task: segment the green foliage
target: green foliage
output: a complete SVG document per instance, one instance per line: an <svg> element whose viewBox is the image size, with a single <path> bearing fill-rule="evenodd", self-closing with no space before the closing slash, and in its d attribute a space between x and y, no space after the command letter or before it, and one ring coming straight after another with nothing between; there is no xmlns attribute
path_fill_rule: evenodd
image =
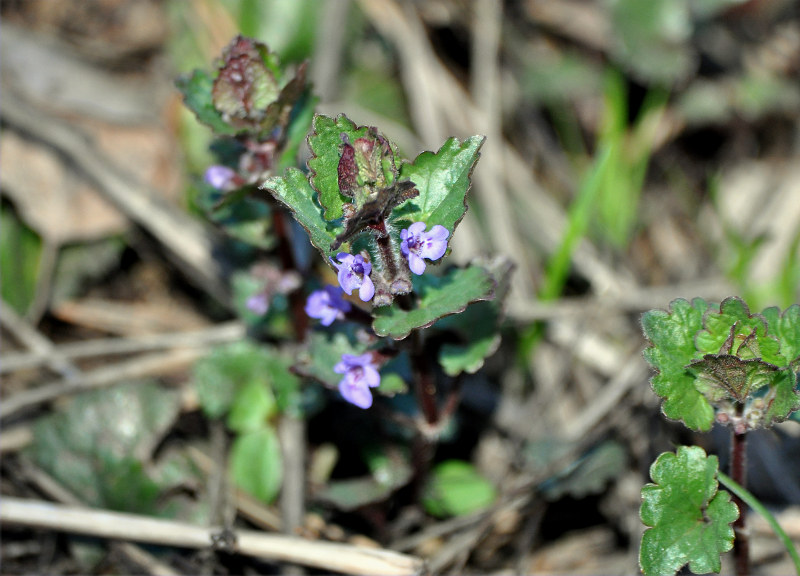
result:
<svg viewBox="0 0 800 576"><path fill-rule="evenodd" d="M42 242L37 234L24 225L4 202L0 211L0 270L2 299L12 307L20 314L24 314L33 302L36 292L36 287L39 270L39 263L42 251Z"/></svg>
<svg viewBox="0 0 800 576"><path fill-rule="evenodd" d="M513 265L503 257L494 260L480 263L490 272L497 283L494 300L475 303L469 306L460 314L449 316L442 319L436 325L438 329L453 332L459 339L458 343L446 343L439 349L439 362L446 374L456 376L464 372L471 374L476 372L484 365L484 361L496 351L501 341L499 326L503 314L502 305L508 292Z"/></svg>
<svg viewBox="0 0 800 576"><path fill-rule="evenodd" d="M367 135L369 128L365 126L359 127L342 113L341 114L335 119L322 115L316 115L312 123L313 132L308 139L308 143L313 155L308 162L308 166L311 173L309 180L314 189L318 192L318 200L324 211L324 220L335 220L343 217L343 205L351 200L340 192L338 169L340 158L340 153L343 143L343 135L350 143Z"/></svg>
<svg viewBox="0 0 800 576"><path fill-rule="evenodd" d="M482 267L474 265L465 269L452 269L443 276L439 277L428 275L419 276L414 279L414 290L419 296L417 306L410 310L404 310L397 305L378 308L373 311L373 329L378 336L387 336L397 340L405 338L414 330L428 327L439 319L449 315L462 312L472 302L493 299L496 282L490 273Z"/></svg>
<svg viewBox="0 0 800 576"><path fill-rule="evenodd" d="M792 306L782 316L777 309L768 309L764 314L751 314L743 300L734 297L724 300L717 309L697 298L690 304L680 299L671 303L669 312L654 310L644 314L642 320L645 335L652 345L645 350L644 357L658 372L651 380L654 391L664 399L663 411L669 418L681 420L691 429L708 430L713 423L716 409L718 421L731 424L741 432L748 428L765 427L786 419L791 412L800 408L800 394L795 390L796 376L790 364L794 358L787 358L797 352L797 313Z"/></svg>
<svg viewBox="0 0 800 576"><path fill-rule="evenodd" d="M643 487L640 514L643 523L649 527L644 533L640 550L640 566L645 575L658 575L674 573L687 564L693 573L719 572L721 567L720 555L733 547L734 532L730 524L738 518L739 512L735 504L730 501L730 493L719 491L717 478L718 464L716 456L707 456L700 447L679 447L676 453L663 453L651 466L650 474L654 483Z"/></svg>
<svg viewBox="0 0 800 576"><path fill-rule="evenodd" d="M662 410L668 418L683 421L689 428L697 430L709 430L713 424L714 416L713 408L703 396L694 386L694 377L686 367L695 357L696 351L694 341L695 334L702 329L702 317L709 304L701 299L694 299L691 304L684 299L677 299L670 304L669 312L658 310L652 310L643 314L642 321L645 337L653 344L644 351L644 357L659 372L650 380L655 393L664 399Z"/></svg>
<svg viewBox="0 0 800 576"><path fill-rule="evenodd" d="M308 232L310 241L320 252L327 261L339 251L331 248L339 233L345 229L340 225L326 221L323 217L322 209L316 202L316 193L303 173L295 168L289 168L283 176L270 177L263 183L262 188L272 193L275 198L290 210L297 221ZM345 246L338 249L346 249Z"/></svg>
<svg viewBox="0 0 800 576"><path fill-rule="evenodd" d="M176 86L183 95L185 106L191 110L199 121L212 129L214 133L220 136L237 134L240 130L228 124L214 105L212 98L212 92L214 77L206 71L196 70L189 75L180 77L176 82Z"/></svg>
<svg viewBox="0 0 800 576"><path fill-rule="evenodd" d="M480 475L473 465L465 461L453 460L447 460L435 466L431 472L430 478L424 489L422 503L427 512L435 516L441 517L466 515L485 508L493 503L496 497L496 491L490 482Z"/></svg>
<svg viewBox="0 0 800 576"><path fill-rule="evenodd" d="M274 428L265 426L239 435L234 441L231 449L230 462L230 468L232 476L237 486L264 502L272 502L279 492L283 477L282 455L279 440Z"/></svg>
<svg viewBox="0 0 800 576"><path fill-rule="evenodd" d="M417 156L413 162L403 164L400 169L400 179L413 181L420 195L410 201L394 214L396 220L410 223L421 221L430 226L437 224L442 225L450 231L451 236L466 212L466 195L471 185L471 175L480 155L479 151L485 139L483 136L473 136L461 142L455 138L448 139L436 153L424 152Z"/></svg>
<svg viewBox="0 0 800 576"><path fill-rule="evenodd" d="M177 393L165 390L151 382L131 382L108 389L87 392L78 396L63 410L38 420L34 428L34 439L29 451L34 461L69 490L89 505L117 510L145 513L157 513L163 510L158 498L167 485L156 481L142 466L142 462L150 457L152 451L173 423L179 411L179 399Z"/></svg>

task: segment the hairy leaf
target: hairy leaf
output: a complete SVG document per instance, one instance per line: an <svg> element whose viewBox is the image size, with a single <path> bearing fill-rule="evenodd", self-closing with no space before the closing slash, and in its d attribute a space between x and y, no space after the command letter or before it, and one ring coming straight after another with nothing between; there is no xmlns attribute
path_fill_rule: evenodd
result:
<svg viewBox="0 0 800 576"><path fill-rule="evenodd" d="M176 86L183 95L185 104L195 115L200 122L208 126L218 135L227 135L231 136L237 134L240 130L229 124L225 121L219 111L215 108L212 98L212 90L215 79L205 71L196 70L190 75L177 78Z"/></svg>
<svg viewBox="0 0 800 576"><path fill-rule="evenodd" d="M796 366L794 369L796 371L800 370L800 305L794 304L781 313L779 308L775 307L768 308L764 310L763 315L767 320L769 328L769 333L778 339L780 343L780 354L789 362Z"/></svg>
<svg viewBox="0 0 800 576"><path fill-rule="evenodd" d="M412 180L419 192L419 196L403 205L394 215L397 220L412 223L420 220L430 226L438 224L450 230L450 238L467 210L466 195L471 185L471 174L479 157L479 151L485 139L483 136L473 136L462 142L455 138L448 139L437 152L423 152L411 163L404 163L400 169L400 180Z"/></svg>
<svg viewBox="0 0 800 576"><path fill-rule="evenodd" d="M379 308L373 309L373 329L378 336L388 336L397 340L403 339L414 329L428 327L439 319L462 311L470 304L477 301L494 299L496 282L490 273L480 265L462 269L454 268L441 277L426 275L414 278L414 290L419 296L417 307L410 310L402 310L397 303Z"/></svg>
<svg viewBox="0 0 800 576"><path fill-rule="evenodd" d="M704 318L703 324L705 329L697 334L695 342L699 357L706 354L731 354L743 359L759 358L766 362L779 367L787 366L787 361L780 353L780 346L777 340L767 333L767 321L761 314L751 314L746 304L739 298L731 297L724 300L720 305L719 311L709 311Z"/></svg>
<svg viewBox="0 0 800 576"><path fill-rule="evenodd" d="M714 418L714 410L707 400L694 386L695 376L685 367L692 362L696 355L695 336L702 328L703 313L709 309L709 305L701 299L694 299L691 304L683 299L677 299L670 304L669 311L653 310L646 312L641 319L645 335L652 345L644 350L644 357L658 372L650 381L655 393L664 399L662 410L668 418L683 421L690 429L707 431L711 428Z"/></svg>
<svg viewBox="0 0 800 576"><path fill-rule="evenodd" d="M308 233L311 242L321 253L328 263L329 258L335 256L336 252L331 246L343 229L340 225L334 224L325 220L322 215L322 210L315 200L316 195L305 175L299 169L289 167L284 176L269 177L260 188L270 191L274 197L288 208L293 214L295 218Z"/></svg>
<svg viewBox="0 0 800 576"><path fill-rule="evenodd" d="M350 202L350 198L340 193L339 184L339 172L340 150L343 146L342 133L351 143L367 134L370 128L357 126L342 113L335 119L322 115L316 115L312 121L313 132L307 140L313 156L308 160L308 167L311 172L310 183L319 195L318 200L324 210L324 220L336 220L343 216L343 204Z"/></svg>
<svg viewBox="0 0 800 576"><path fill-rule="evenodd" d="M654 483L645 485L642 490L641 520L648 528L643 534L640 552L640 566L645 575L673 574L688 563L691 571L697 574L721 571L720 555L733 547L734 532L730 524L738 518L739 511L727 492L718 490L717 472L718 462L715 456L707 456L700 447L681 447L674 453L664 453L651 465L650 474Z"/></svg>

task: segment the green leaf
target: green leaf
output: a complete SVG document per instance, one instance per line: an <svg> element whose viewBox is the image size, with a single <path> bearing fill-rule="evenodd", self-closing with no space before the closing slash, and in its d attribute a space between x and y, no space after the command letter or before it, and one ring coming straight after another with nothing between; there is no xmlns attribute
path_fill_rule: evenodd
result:
<svg viewBox="0 0 800 576"><path fill-rule="evenodd" d="M193 371L193 378L201 407L209 418L219 418L231 409L240 390L249 385L266 385L265 376L268 363L265 351L251 342L245 340L216 349L209 355L196 362Z"/></svg>
<svg viewBox="0 0 800 576"><path fill-rule="evenodd" d="M462 142L455 138L448 139L436 154L428 151L422 153L411 163L404 163L400 169L400 180L409 179L416 185L419 196L400 207L394 214L394 219L411 223L418 221L424 222L430 227L437 224L442 225L450 231L450 238L467 210L466 195L471 185L471 174L480 155L479 151L485 139L483 136L473 136Z"/></svg>
<svg viewBox="0 0 800 576"><path fill-rule="evenodd" d="M467 515L487 507L493 503L496 497L496 492L492 484L478 473L474 466L467 462L456 460L448 460L437 465L431 472L430 478L424 489L422 503L427 512L438 517Z"/></svg>
<svg viewBox="0 0 800 576"><path fill-rule="evenodd" d="M232 136L240 132L236 128L227 123L214 105L212 97L214 78L206 72L201 70L195 70L190 76L182 76L176 80L176 86L183 95L185 104L195 115L200 122L208 126L218 135L225 135Z"/></svg>
<svg viewBox="0 0 800 576"><path fill-rule="evenodd" d="M668 312L661 310L650 310L641 317L645 336L652 343L644 352L644 357L658 372L650 381L655 393L664 399L662 409L667 418L683 421L686 426L694 430L709 431L714 421L714 410L707 400L694 386L695 376L685 367L694 359L696 352L694 340L696 333L702 329L702 320L704 312L709 308L709 304L699 298L693 300L691 304L682 298L672 302Z"/></svg>
<svg viewBox="0 0 800 576"><path fill-rule="evenodd" d="M513 264L506 258L501 257L481 263L498 282L495 292L495 299L490 302L479 302L468 307L463 313L447 317L437 324L439 330L453 330L463 341L457 344L446 343L440 348L439 362L447 375L455 376L463 372L471 374L476 372L483 366L485 359L495 353L501 341L499 326L502 316L502 307L509 288Z"/></svg>
<svg viewBox="0 0 800 576"><path fill-rule="evenodd" d="M669 311L653 310L646 312L642 317L642 325L645 336L652 345L644 351L645 359L660 372L666 374L679 374L685 371L684 367L696 358L695 336L703 327L703 315L711 306L702 299L696 298L690 303L683 299L677 299L670 303Z"/></svg>
<svg viewBox="0 0 800 576"><path fill-rule="evenodd" d="M396 340L404 339L412 330L430 326L440 318L463 311L468 305L476 301L493 299L496 282L490 273L482 267L474 265L464 269L454 268L441 277L426 275L414 277L414 290L419 296L417 307L411 310L403 310L396 304L379 308L373 310L373 329L378 336L388 336Z"/></svg>
<svg viewBox="0 0 800 576"><path fill-rule="evenodd" d="M43 249L43 242L36 233L25 225L4 202L0 211L0 275L4 280L0 285L3 300L9 304L18 314L24 315L35 299L41 257Z"/></svg>
<svg viewBox="0 0 800 576"><path fill-rule="evenodd" d="M313 132L307 140L313 156L308 161L308 167L311 172L310 181L311 185L319 194L318 199L324 210L324 220L336 220L343 216L342 204L350 202L349 198L341 194L339 188L338 169L340 157L340 149L343 143L341 134L345 133L351 142L366 135L370 128L364 126L358 127L342 113L334 119L323 115L315 115L313 122Z"/></svg>
<svg viewBox="0 0 800 576"><path fill-rule="evenodd" d="M704 318L703 324L705 329L697 334L696 345L698 356L709 354L733 354L743 359L758 358L779 367L787 366L787 360L780 354L778 341L767 333L767 320L760 314L750 314L748 306L738 297L729 297L722 302L718 311L709 311Z"/></svg>
<svg viewBox="0 0 800 576"><path fill-rule="evenodd" d="M286 171L285 175L268 178L261 187L269 191L274 197L291 211L298 222L308 233L310 241L322 254L326 262L337 252L330 249L338 234L344 230L342 226L327 222L322 216L322 210L315 200L316 194L303 173L295 168L291 168ZM346 245L341 250L347 250Z"/></svg>
<svg viewBox="0 0 800 576"><path fill-rule="evenodd" d="M296 368L301 375L313 378L331 388L336 388L342 378L342 374L338 374L333 371L334 365L341 361L342 354L360 355L366 351L367 346L358 342L354 336L339 332L333 332L313 331L310 337L307 353L301 356Z"/></svg>
<svg viewBox="0 0 800 576"><path fill-rule="evenodd" d="M794 412L800 409L800 392L797 388L797 376L793 369L784 369L777 372L773 377L770 384L770 391L766 394L763 405L759 403L759 398L753 399L753 408L757 410L766 408L756 425L762 427L769 427L774 423L786 420Z"/></svg>
<svg viewBox="0 0 800 576"><path fill-rule="evenodd" d="M277 409L275 397L266 381L261 381L254 379L245 383L236 394L228 416L227 425L233 431L241 433L254 431L264 426L268 419L275 414Z"/></svg>
<svg viewBox="0 0 800 576"><path fill-rule="evenodd" d="M40 419L34 427L34 439L29 449L34 461L69 490L89 505L114 509L152 513L156 511L159 488L140 463L150 459L155 448L172 425L180 409L177 392L165 390L152 381L125 382L112 388L83 393L75 397L64 410Z"/></svg>
<svg viewBox="0 0 800 576"><path fill-rule="evenodd" d="M717 472L718 462L715 456L707 456L700 447L681 447L675 453L664 453L651 465L650 474L654 483L645 485L642 490L641 520L648 528L643 534L640 551L640 565L644 574L661 575L675 573L688 562L690 571L696 574L712 572L718 573L721 568L720 555L733 547L734 532L730 524L738 518L739 512L728 492L718 490Z"/></svg>
<svg viewBox="0 0 800 576"><path fill-rule="evenodd" d="M780 344L780 353L788 362L793 363L800 357L800 305L795 304L787 308L781 315L779 307L772 307L764 310L763 315L767 320L769 328L769 333L778 339Z"/></svg>
<svg viewBox="0 0 800 576"><path fill-rule="evenodd" d="M237 486L265 503L269 503L274 500L280 489L283 477L282 456L278 437L274 429L270 427L265 427L237 437L232 444L230 465L232 477Z"/></svg>

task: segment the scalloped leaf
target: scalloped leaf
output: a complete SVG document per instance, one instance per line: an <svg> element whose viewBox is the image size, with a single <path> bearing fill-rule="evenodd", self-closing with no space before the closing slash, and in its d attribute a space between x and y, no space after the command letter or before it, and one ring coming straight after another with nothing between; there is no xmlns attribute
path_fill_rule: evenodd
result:
<svg viewBox="0 0 800 576"><path fill-rule="evenodd" d="M388 336L396 340L404 339L412 330L430 326L440 318L461 312L470 304L474 302L494 299L496 282L490 272L480 266L474 265L464 269L454 268L441 277L425 275L414 278L414 290L419 296L417 307L411 310L403 310L396 304L373 309L373 329L378 336Z"/></svg>
<svg viewBox="0 0 800 576"><path fill-rule="evenodd" d="M698 356L709 354L732 354L743 359L758 358L779 367L784 367L789 363L780 353L780 346L777 340L768 334L766 318L759 314L752 314L744 301L736 297L728 297L721 303L718 311L711 311L706 314L703 323L705 329L698 333L695 340Z"/></svg>
<svg viewBox="0 0 800 576"><path fill-rule="evenodd" d="M475 135L461 142L456 137L449 138L436 153L428 151L419 154L412 163L404 163L400 169L400 180L410 179L416 186L419 196L403 205L400 209L395 211L394 220L411 222L424 221L429 227L438 224L450 230L450 238L467 210L466 195L471 185L471 174L480 156L479 151L486 137Z"/></svg>
<svg viewBox="0 0 800 576"><path fill-rule="evenodd" d="M771 381L770 391L765 397L767 408L758 424L762 427L770 427L773 423L783 421L790 417L792 413L800 409L800 390L797 389L797 376L793 369L785 369L777 372L773 377Z"/></svg>
<svg viewBox="0 0 800 576"><path fill-rule="evenodd" d="M339 168L340 150L343 144L341 134L346 134L351 142L366 135L370 127L363 126L359 127L343 114L338 115L335 119L321 114L316 114L312 122L313 132L308 138L308 144L313 155L308 161L308 167L311 173L309 179L310 184L318 193L318 200L324 210L324 220L336 220L343 216L342 205L351 201L348 197L340 193L339 186Z"/></svg>
<svg viewBox="0 0 800 576"><path fill-rule="evenodd" d="M701 448L680 446L676 453L662 453L649 469L653 482L642 487L641 521L648 527L642 537L639 561L644 574L660 575L674 573L688 563L690 570L696 574L721 571L720 555L733 547L734 533L731 523L738 518L739 512L728 492L718 490L718 462L716 456L707 456Z"/></svg>
<svg viewBox="0 0 800 576"><path fill-rule="evenodd" d="M645 336L652 344L644 352L644 357L658 372L651 380L651 385L655 393L663 399L662 410L667 418L683 421L686 426L692 429L705 431L710 430L714 420L714 410L707 400L694 386L695 376L685 367L692 362L696 354L695 336L702 328L703 315L711 306L703 300L696 298L690 303L684 299L677 299L670 303L669 311L653 310L646 312L642 317L642 325Z"/></svg>
<svg viewBox="0 0 800 576"><path fill-rule="evenodd" d="M298 223L308 232L311 243L320 251L327 263L329 258L335 256L336 251L330 249L337 237L343 230L342 226L326 221L322 215L322 210L315 200L316 194L305 175L299 170L295 168L289 168L283 176L270 177L262 184L261 188L269 191L276 199L287 207L293 214ZM347 251L347 245L341 249Z"/></svg>
<svg viewBox="0 0 800 576"><path fill-rule="evenodd" d="M214 79L209 73L201 70L195 70L189 75L185 75L178 78L175 83L177 88L183 95L185 105L192 111L200 122L208 126L218 135L225 135L232 136L244 131L236 128L225 121L214 105L212 98Z"/></svg>
<svg viewBox="0 0 800 576"><path fill-rule="evenodd" d="M769 333L778 339L780 344L780 352L785 359L790 363L797 365L800 358L800 305L794 304L781 313L779 308L775 307L768 308L761 314L766 318L769 328ZM800 365L795 370L800 369Z"/></svg>
<svg viewBox="0 0 800 576"><path fill-rule="evenodd" d="M454 331L462 342L444 344L440 349L438 361L447 375L456 376L463 372L470 374L477 372L484 364L486 358L495 353L501 342L499 324L503 316L503 304L509 288L513 264L503 256L481 263L498 282L495 292L495 299L489 302L479 302L468 307L463 313L447 317L437 324L438 329Z"/></svg>

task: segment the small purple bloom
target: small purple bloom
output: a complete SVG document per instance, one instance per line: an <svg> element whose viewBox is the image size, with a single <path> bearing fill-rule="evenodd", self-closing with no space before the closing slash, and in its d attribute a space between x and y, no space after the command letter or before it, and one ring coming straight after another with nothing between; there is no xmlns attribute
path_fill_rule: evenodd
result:
<svg viewBox="0 0 800 576"><path fill-rule="evenodd" d="M328 285L321 290L313 291L306 300L305 311L309 317L319 319L323 326L329 326L337 319L343 319L345 314L351 310L351 304L342 298L341 291L338 287Z"/></svg>
<svg viewBox="0 0 800 576"><path fill-rule="evenodd" d="M359 356L348 354L343 354L340 362L334 366L334 372L345 375L339 384L339 391L346 401L364 409L368 408L372 405L373 399L369 389L380 385L380 375L376 367L372 362L372 353L366 353Z"/></svg>
<svg viewBox="0 0 800 576"><path fill-rule="evenodd" d="M426 265L424 258L434 261L440 259L447 250L447 239L450 233L443 225L434 225L429 232L425 232L426 224L422 222L416 222L401 231L401 253L407 257L410 270L417 275L421 275L425 271Z"/></svg>
<svg viewBox="0 0 800 576"><path fill-rule="evenodd" d="M374 284L369 276L372 269L371 263L365 260L360 254L354 255L342 252L339 252L336 257L340 263L331 260L338 271L338 280L340 285L346 294L351 295L354 289L358 289L360 299L365 302L369 301L373 297L375 290Z"/></svg>
<svg viewBox="0 0 800 576"><path fill-rule="evenodd" d="M263 292L251 296L247 301L246 304L247 309L258 315L263 316L269 310L269 303L267 294Z"/></svg>
<svg viewBox="0 0 800 576"><path fill-rule="evenodd" d="M229 167L221 165L212 165L207 168L204 176L204 180L213 187L220 190L232 190L236 188L239 177L237 173Z"/></svg>

